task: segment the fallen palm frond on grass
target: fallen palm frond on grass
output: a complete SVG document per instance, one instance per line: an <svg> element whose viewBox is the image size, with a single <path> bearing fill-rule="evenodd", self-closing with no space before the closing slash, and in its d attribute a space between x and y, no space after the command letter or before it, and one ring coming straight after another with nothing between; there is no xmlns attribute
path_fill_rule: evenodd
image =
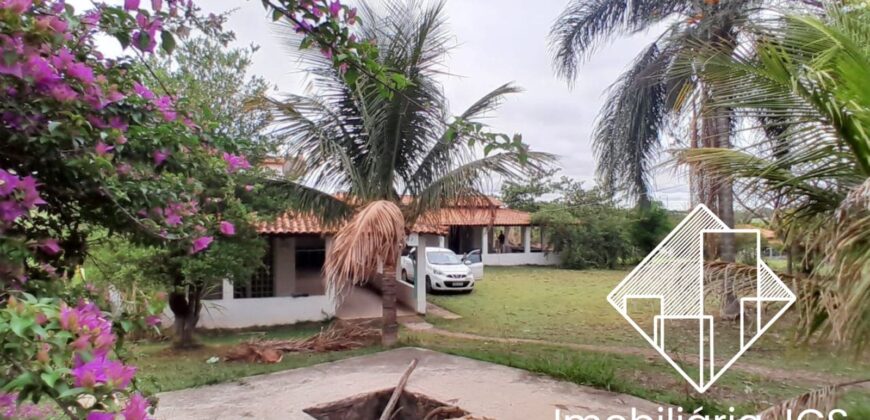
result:
<svg viewBox="0 0 870 420"><path fill-rule="evenodd" d="M265 363L279 363L282 359L284 353L299 352L325 352L350 350L372 345L380 341L380 332L366 324L337 322L315 335L302 339L276 340L253 339L239 344L225 353L224 360L229 361L239 361Z"/></svg>
<svg viewBox="0 0 870 420"><path fill-rule="evenodd" d="M802 412L809 409L817 410L824 413L828 413L835 408L841 394L847 388L870 383L870 379L856 381L828 386L822 388L816 389L771 407L759 413L756 417L763 420L782 420L791 419L789 412L794 414Z"/></svg>

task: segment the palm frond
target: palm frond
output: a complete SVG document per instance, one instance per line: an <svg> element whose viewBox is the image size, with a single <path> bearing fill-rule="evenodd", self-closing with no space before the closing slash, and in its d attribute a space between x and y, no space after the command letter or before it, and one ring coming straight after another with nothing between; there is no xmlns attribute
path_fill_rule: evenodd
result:
<svg viewBox="0 0 870 420"><path fill-rule="evenodd" d="M816 410L825 413L829 413L834 409L843 391L847 388L870 382L870 379L856 381L819 388L785 401L778 405L769 408L757 414L755 417L762 420L785 420L793 417L787 413L800 413L810 409Z"/></svg>
<svg viewBox="0 0 870 420"><path fill-rule="evenodd" d="M448 203L454 203L469 197L484 197L483 192L489 190L496 177L500 177L505 180L514 180L521 179L539 171L555 162L555 156L547 153L537 152L528 152L524 155L514 152L502 152L452 167L432 178L432 182L428 184L415 184L419 189L410 190L410 195L416 197L409 211L409 217L412 221L422 214L442 207Z"/></svg>
<svg viewBox="0 0 870 420"><path fill-rule="evenodd" d="M282 198L285 205L280 211L292 210L299 212L311 213L327 226L336 225L345 220L353 214L353 206L331 194L299 183L295 181L283 179L269 179L261 181L263 188L259 193L273 200Z"/></svg>
<svg viewBox="0 0 870 420"><path fill-rule="evenodd" d="M345 225L337 233L327 255L323 270L327 285L328 294L339 299L347 294L354 285L364 284L379 272L383 271L385 265L392 264L398 259L400 250L405 237L405 226L402 212L395 203L388 201L374 201L365 206Z"/></svg>
<svg viewBox="0 0 870 420"><path fill-rule="evenodd" d="M579 64L599 46L617 36L640 31L666 19L676 13L688 10L692 2L676 0L655 1L651 0L628 1L622 0L573 0L558 18L552 27L549 36L549 41L557 75L565 79L570 83L576 78Z"/></svg>
<svg viewBox="0 0 870 420"><path fill-rule="evenodd" d="M666 103L666 88L663 82L663 75L670 59L669 54L664 54L657 44L653 43L638 57L630 69L611 87L606 103L600 112L593 135L593 146L597 162L596 173L602 186L609 191L626 190L630 196L646 203L649 199L651 167L659 152L659 135L667 112Z"/></svg>

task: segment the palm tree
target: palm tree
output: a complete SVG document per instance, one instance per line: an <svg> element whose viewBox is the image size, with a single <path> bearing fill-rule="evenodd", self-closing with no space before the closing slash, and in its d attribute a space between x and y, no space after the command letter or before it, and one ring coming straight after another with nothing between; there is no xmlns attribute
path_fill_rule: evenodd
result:
<svg viewBox="0 0 870 420"><path fill-rule="evenodd" d="M330 289L341 295L350 285L366 281L376 275L383 275L384 325L384 342L388 345L396 341L394 278L383 274L394 264L405 233L422 215L461 199L481 196L495 176L516 180L552 161L551 155L528 151L523 147L497 150L480 157L476 150L483 143L491 150L495 136L478 120L498 106L505 96L520 90L508 84L499 87L477 101L458 117L448 118L447 102L437 78L443 74L441 65L448 49L449 37L442 14L444 5L440 2L424 7L414 2L387 1L381 11L363 3L360 13L362 20L356 29L360 38L377 40L381 64L407 77L409 83L391 95L383 95L382 87L372 80L358 79L353 90L347 82L348 75L334 69L330 60L317 54L298 52L308 68L314 93L308 96L294 95L270 101L280 128L277 133L287 140L288 152L302 156L309 171L302 179L273 181L298 210L312 211L326 221L339 222L354 219L342 227L329 254L325 274ZM403 229L397 229L396 220L401 220ZM403 202L402 197L412 197L411 202ZM299 43L297 37L290 37L290 42ZM346 198L340 199L335 196L338 191Z"/></svg>
<svg viewBox="0 0 870 420"><path fill-rule="evenodd" d="M669 23L664 33L642 51L629 68L609 90L607 101L600 113L593 134L593 144L597 162L597 174L604 187L612 191L623 191L643 209L649 207L651 196L650 180L652 168L659 156L666 129L670 127L677 130L676 138L683 138L688 133L690 147L731 148L734 120L731 110L726 107L709 107L708 98L716 94L717 87L695 72L674 72L674 59L692 49L695 42L700 39L725 51L734 49L738 43L738 35L756 18L760 17L759 6L765 2L761 0L573 0L554 24L550 37L557 74L571 82L577 77L579 63L600 45L616 36L636 33L664 23ZM690 180L693 202L705 204L729 226L734 227L734 199L732 186L728 179L716 179L699 167L691 167ZM733 235L720 235L718 254L721 261L735 262L736 247ZM729 293L725 298L725 317L733 317L738 311L736 298Z"/></svg>
<svg viewBox="0 0 870 420"><path fill-rule="evenodd" d="M870 13L866 7L837 6L832 4L821 14L800 14L778 11L778 17L753 27L751 35L757 43L730 51L701 43L696 44L695 54L678 59L679 67L690 67L702 72L704 78L719 86L718 94L710 98L710 107L734 109L739 115L763 123L747 128L749 132L764 132L757 141L740 150L698 149L681 151L678 156L680 160L737 182L758 198L783 202L776 217L787 242L805 248L803 279L800 284L803 321L808 335L822 327L839 341L849 341L859 346L865 345L870 337L870 174L870 49Z"/></svg>

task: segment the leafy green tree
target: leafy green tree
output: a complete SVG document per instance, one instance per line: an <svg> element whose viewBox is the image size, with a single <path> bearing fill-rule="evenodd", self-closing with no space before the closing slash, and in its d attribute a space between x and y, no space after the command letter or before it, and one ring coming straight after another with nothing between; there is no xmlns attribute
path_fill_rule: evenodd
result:
<svg viewBox="0 0 870 420"><path fill-rule="evenodd" d="M272 100L279 135L286 139L290 154L302 152L309 174L299 180L274 180L268 194L284 195L297 210L310 211L327 221L346 221L361 207L376 209L383 217L373 217L367 211L358 222L347 225L360 231L339 233L339 237L358 237L367 229L385 235L392 231L387 223L399 206L406 226L410 227L426 212L463 198L483 196L485 183L495 174L512 180L551 161L551 155L523 150L496 150L497 144L522 145L518 136L510 137L489 132L479 120L488 112L494 110L505 96L518 91L516 87L503 85L478 100L459 116L450 118L442 87L438 81L451 38L443 17L443 3L438 2L424 7L411 3L392 1L383 10L364 5L360 12L362 20L355 37L378 40L377 62L403 76L409 82L387 98L381 94L382 86L369 79L359 79L349 85L340 68L335 70L330 54L303 53L317 94L312 96L288 95L281 100ZM384 342L391 345L396 339L394 278L385 275L382 279L384 306ZM327 269L327 277L331 291L347 290L350 283L366 281L383 273L359 271L340 277ZM357 255L357 259L335 262L339 266L376 267L380 265L364 259L379 257L370 253ZM482 157L475 152L477 144L492 152ZM410 203L402 203L403 196L414 197ZM347 199L337 198L333 192L342 192ZM399 247L402 237L389 241ZM333 249L353 249L335 245ZM337 256L330 255L326 260L336 260ZM396 261L381 261L392 266Z"/></svg>

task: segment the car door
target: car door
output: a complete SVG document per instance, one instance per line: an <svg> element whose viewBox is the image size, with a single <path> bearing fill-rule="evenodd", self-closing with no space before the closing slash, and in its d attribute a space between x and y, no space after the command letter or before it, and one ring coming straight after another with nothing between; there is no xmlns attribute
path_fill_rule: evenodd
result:
<svg viewBox="0 0 870 420"><path fill-rule="evenodd" d="M482 280L484 276L484 266L482 261L481 252L480 250L474 250L465 255L464 259L469 267L473 276L475 280Z"/></svg>

